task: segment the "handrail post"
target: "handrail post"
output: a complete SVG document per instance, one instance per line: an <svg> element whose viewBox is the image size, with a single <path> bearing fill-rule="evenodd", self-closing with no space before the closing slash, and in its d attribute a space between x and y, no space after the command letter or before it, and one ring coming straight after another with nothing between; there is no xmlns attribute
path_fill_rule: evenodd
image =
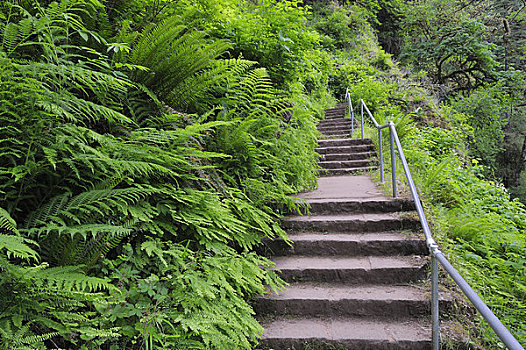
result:
<svg viewBox="0 0 526 350"><path fill-rule="evenodd" d="M432 306L431 304L432 318L432 350L440 350L440 340L439 317L439 292L438 285L439 281L438 274L438 261L433 251L431 251L431 262L432 264L431 279L432 299L431 297Z"/></svg>
<svg viewBox="0 0 526 350"><path fill-rule="evenodd" d="M378 129L379 150L380 158L380 166L381 182L384 183L384 173L383 148L382 133L382 129Z"/></svg>
<svg viewBox="0 0 526 350"><path fill-rule="evenodd" d="M354 115L352 103L351 99L350 94L347 89L348 107L349 109L348 114L351 121L351 132L350 136L351 140L354 133L354 120L353 115Z"/></svg>
<svg viewBox="0 0 526 350"><path fill-rule="evenodd" d="M364 107L364 103L363 99L360 100L361 104L361 112L362 128L362 140L363 138L363 123Z"/></svg>
<svg viewBox="0 0 526 350"><path fill-rule="evenodd" d="M392 180L393 198L397 198L397 192L396 173L396 167L395 148L394 133L393 128L394 130L394 125L392 121L389 121L390 139L391 156Z"/></svg>
<svg viewBox="0 0 526 350"><path fill-rule="evenodd" d="M352 138L354 131L354 107L351 100L350 93L349 94L349 101L351 113L350 115L351 123L351 138Z"/></svg>
<svg viewBox="0 0 526 350"><path fill-rule="evenodd" d="M361 138L363 141L364 137L364 125L363 110L363 106L362 108L361 123Z"/></svg>

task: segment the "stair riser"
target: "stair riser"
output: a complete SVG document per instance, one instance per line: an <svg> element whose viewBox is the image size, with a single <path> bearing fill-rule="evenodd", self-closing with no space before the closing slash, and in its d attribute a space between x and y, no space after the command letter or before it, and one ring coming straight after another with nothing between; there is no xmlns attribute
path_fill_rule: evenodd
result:
<svg viewBox="0 0 526 350"><path fill-rule="evenodd" d="M348 128L342 128L344 129L326 130L319 130L322 135L330 136L335 135L341 135L345 134L346 135L350 135L351 133L350 129Z"/></svg>
<svg viewBox="0 0 526 350"><path fill-rule="evenodd" d="M429 350L432 346L431 341L387 341L365 340L358 339L354 340L342 340L338 341L330 340L308 339L307 341L304 339L299 339L278 338L274 339L263 339L257 349L292 350L340 350L344 349L349 350Z"/></svg>
<svg viewBox="0 0 526 350"><path fill-rule="evenodd" d="M398 319L416 316L426 316L430 314L430 303L426 300L368 300L346 299L337 300L301 299L276 300L274 299L261 298L256 301L255 308L256 313L261 315L265 314L303 316L326 317L382 316L388 315L394 319Z"/></svg>
<svg viewBox="0 0 526 350"><path fill-rule="evenodd" d="M305 221L287 220L282 222L282 227L287 230L292 231L330 232L380 232L396 230L409 230L416 229L420 226L420 222L414 219L388 219L371 221L363 220L349 220L327 221Z"/></svg>
<svg viewBox="0 0 526 350"><path fill-rule="evenodd" d="M324 113L326 116L329 115L342 115L342 116L347 112L348 112L345 107L340 107L338 108L328 109L324 111Z"/></svg>
<svg viewBox="0 0 526 350"><path fill-rule="evenodd" d="M353 145L355 146L335 147L320 147L316 148L316 151L320 154L347 154L355 152L367 152L375 150L373 145Z"/></svg>
<svg viewBox="0 0 526 350"><path fill-rule="evenodd" d="M345 129L349 130L351 127L351 122L343 124L324 125L318 124L317 129L320 131L338 129Z"/></svg>
<svg viewBox="0 0 526 350"><path fill-rule="evenodd" d="M350 127L351 123L351 119L349 118L341 118L339 119L324 119L319 121L317 125L319 126L317 127L322 127L340 125L345 125ZM354 125L358 125L357 124L355 120Z"/></svg>
<svg viewBox="0 0 526 350"><path fill-rule="evenodd" d="M269 255L280 256L288 255L313 256L378 256L403 255L407 256L414 255L427 255L427 248L424 241L420 239L408 240L401 241L399 240L371 241L362 242L360 241L295 241L292 247L281 240L272 241L267 243L265 247Z"/></svg>
<svg viewBox="0 0 526 350"><path fill-rule="evenodd" d="M318 176L339 176L357 174L361 174L369 172L374 170L376 168L374 167L360 167L362 168L357 168L351 169L353 168L343 169L323 169L317 172Z"/></svg>
<svg viewBox="0 0 526 350"><path fill-rule="evenodd" d="M373 270L359 269L341 269L337 268L325 269L282 269L279 276L288 283L301 282L324 283L342 283L355 285L358 284L392 284L417 282L425 277L425 269L417 267L409 268L411 267L398 268L394 268L372 269Z"/></svg>
<svg viewBox="0 0 526 350"><path fill-rule="evenodd" d="M324 140L333 139L340 139L345 138L350 139L351 137L351 136L350 132L337 132L333 133L322 133Z"/></svg>
<svg viewBox="0 0 526 350"><path fill-rule="evenodd" d="M318 124L317 128L320 132L321 131L328 129L345 129L350 130L351 128L351 124L350 122L346 123L340 123L342 122L335 123L337 122L334 122L330 123Z"/></svg>
<svg viewBox="0 0 526 350"><path fill-rule="evenodd" d="M337 140L339 139L336 139L332 140L318 140L318 143L320 147L332 147L353 146L365 146L374 147L370 141L368 141L360 139L345 139Z"/></svg>
<svg viewBox="0 0 526 350"><path fill-rule="evenodd" d="M319 165L324 169L341 169L348 168L365 167L371 165L375 163L375 161L370 159L366 159L364 160L343 161L329 162L319 162Z"/></svg>
<svg viewBox="0 0 526 350"><path fill-rule="evenodd" d="M384 213L406 211L411 211L415 209L414 202L407 200L394 200L390 201L385 201L343 202L334 202L310 203L310 215L332 215L351 212L356 214L363 213Z"/></svg>
<svg viewBox="0 0 526 350"><path fill-rule="evenodd" d="M322 134L325 140L332 139L336 139L349 138L351 137L349 133L345 134Z"/></svg>
<svg viewBox="0 0 526 350"><path fill-rule="evenodd" d="M320 157L320 161L342 161L357 160L368 159L376 156L375 155L375 154L371 152L358 152L360 153L344 154L324 154Z"/></svg>
<svg viewBox="0 0 526 350"><path fill-rule="evenodd" d="M318 129L331 128L350 128L352 123L349 119L341 119L338 121L337 119L331 120L333 119L323 122L325 123L319 122L318 125ZM356 126L356 122L354 125Z"/></svg>

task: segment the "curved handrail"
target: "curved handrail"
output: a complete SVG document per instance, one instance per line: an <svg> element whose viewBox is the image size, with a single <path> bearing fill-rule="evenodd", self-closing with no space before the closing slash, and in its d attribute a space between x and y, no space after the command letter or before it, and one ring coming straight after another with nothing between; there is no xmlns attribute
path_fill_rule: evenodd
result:
<svg viewBox="0 0 526 350"><path fill-rule="evenodd" d="M401 161L406 177L424 233L426 241L432 260L432 336L433 350L438 350L440 346L439 341L439 306L438 283L438 261L488 323L505 345L511 350L525 350L522 346L489 308L460 274L451 264L440 250L431 233L416 186L414 182L410 171L409 166L396 130L395 124L391 121L384 125L379 125L362 98L360 101L362 121L361 127L362 139L364 138L364 127L363 123L364 109L369 116L378 132L379 138L381 178L384 182L383 163L382 130L386 128L390 130L393 195L396 199L397 194L396 183L395 146L398 151L398 155ZM350 94L347 88L346 95L350 100ZM349 106L353 106L350 102Z"/></svg>

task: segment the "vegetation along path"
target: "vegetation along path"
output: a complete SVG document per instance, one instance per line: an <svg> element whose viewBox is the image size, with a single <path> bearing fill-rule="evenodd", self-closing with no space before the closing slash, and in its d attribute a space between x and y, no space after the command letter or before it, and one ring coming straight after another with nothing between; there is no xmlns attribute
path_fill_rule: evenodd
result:
<svg viewBox="0 0 526 350"><path fill-rule="evenodd" d="M429 349L431 344L431 331L426 317L429 313L429 292L416 283L425 276L426 252L425 242L413 231L420 225L412 213L413 205L409 199L388 199L366 175L358 175L371 167L373 146L370 140L352 140L341 136L349 134L350 120L342 118L343 111L338 108L326 112L326 119L321 121L318 127L326 138L319 141L320 164L324 169L317 190L297 195L311 204L310 215L288 217L282 222L294 244L290 247L284 241L274 241L269 245L277 269L281 270L281 277L291 284L285 291L260 297L256 303L256 310L265 329L261 344L262 349L323 349L327 348L364 349Z"/></svg>

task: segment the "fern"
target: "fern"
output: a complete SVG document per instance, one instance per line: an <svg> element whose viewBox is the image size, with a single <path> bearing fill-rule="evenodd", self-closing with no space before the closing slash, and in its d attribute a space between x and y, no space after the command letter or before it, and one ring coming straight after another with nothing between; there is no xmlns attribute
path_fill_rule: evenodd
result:
<svg viewBox="0 0 526 350"><path fill-rule="evenodd" d="M223 79L234 75L240 70L252 64L244 60L216 60L232 46L224 41L206 42L205 33L187 30L185 26L181 25L179 17L175 16L166 19L158 24L153 24L144 30L140 37L132 48L129 59L132 64L149 67L149 72L134 72L132 78L136 81L155 91L159 96L173 107L184 108L190 107L200 99L206 91Z"/></svg>

